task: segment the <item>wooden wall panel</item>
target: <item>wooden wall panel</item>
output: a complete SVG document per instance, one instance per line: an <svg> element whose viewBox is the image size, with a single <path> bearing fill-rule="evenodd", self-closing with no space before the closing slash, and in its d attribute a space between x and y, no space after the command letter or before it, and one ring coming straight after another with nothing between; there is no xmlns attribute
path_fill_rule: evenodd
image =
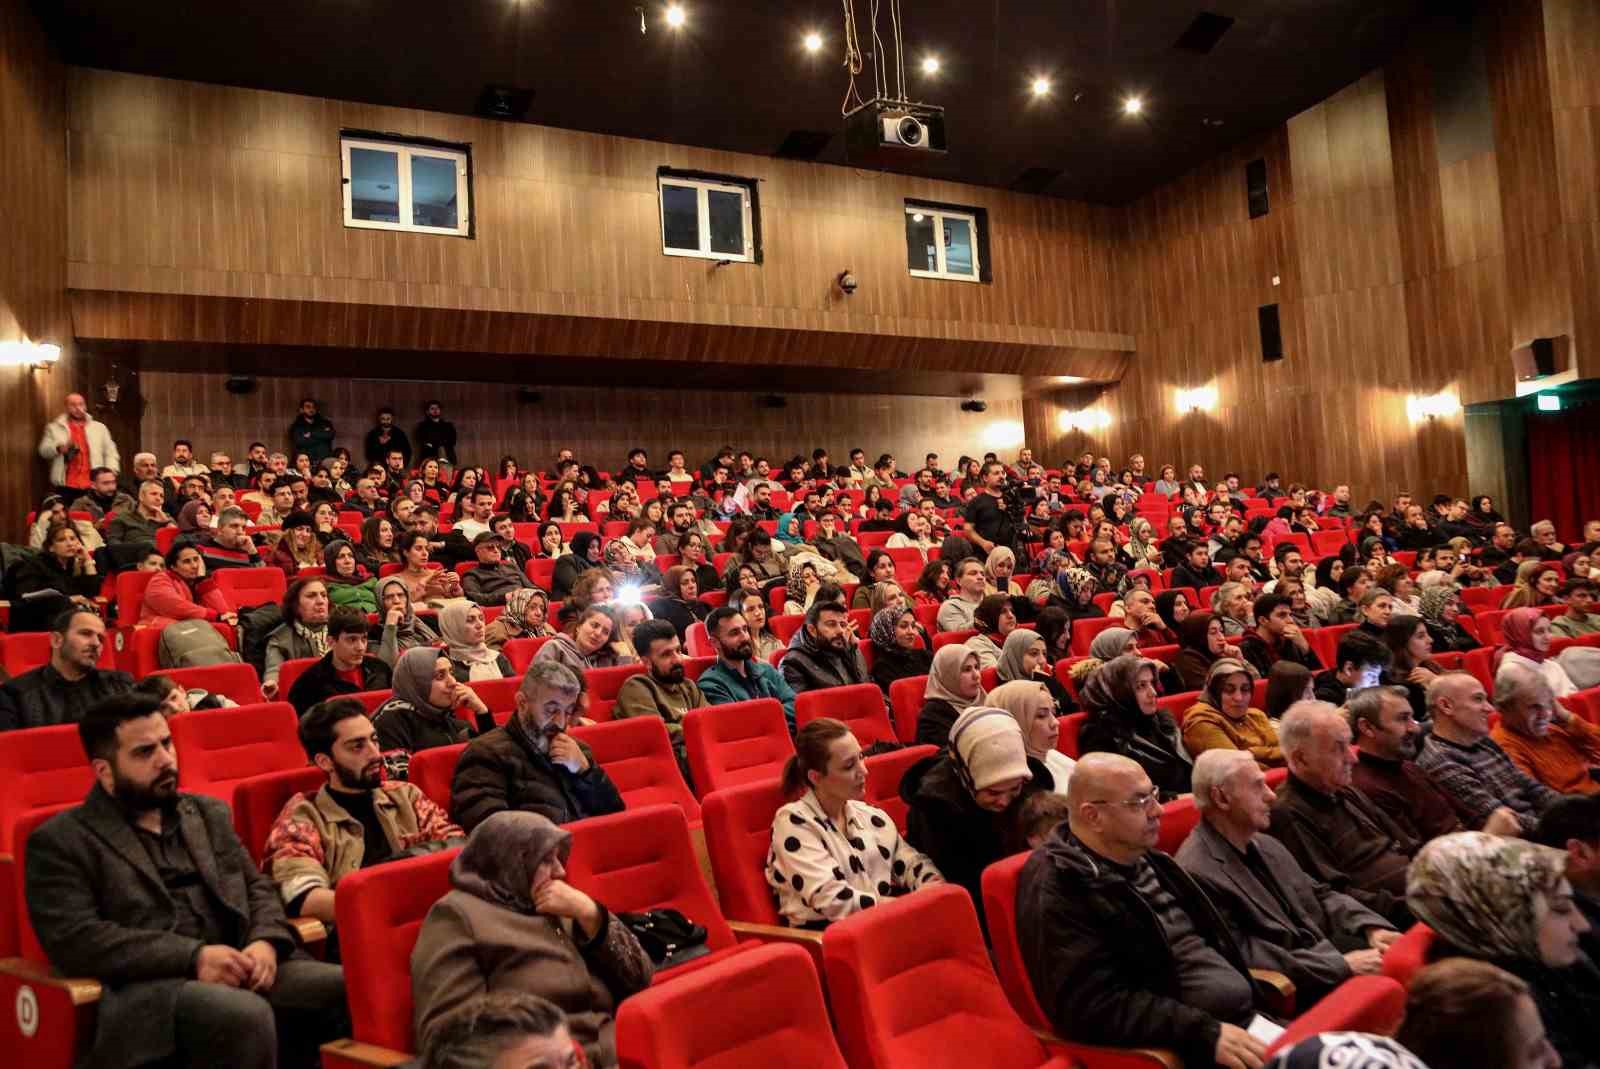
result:
<svg viewBox="0 0 1600 1069"><path fill-rule="evenodd" d="M146 371L138 377L145 404L141 435L146 447L164 457L173 438L192 439L197 454L227 448L237 460L254 439L281 450L301 396L316 396L339 432L338 441L358 455L378 405L391 404L408 434L429 398L438 398L458 427L461 460L493 467L504 454L516 455L523 465L548 463L559 447L573 447L584 461L611 470L624 462L628 448L642 445L663 466L669 449L682 448L696 466L726 443L778 460L820 446L844 462L850 448L859 446L873 456L890 451L908 471L931 449L951 465L961 452L979 454L992 448L1011 455L1022 443L1022 403L1019 385L991 375L984 395L990 407L982 414L961 412L958 398L825 394L789 395L787 409L759 408L755 393L685 389L641 391L624 386L546 388L541 404L519 405L503 385L490 383L263 377L256 393L240 396L226 392L221 374Z"/></svg>

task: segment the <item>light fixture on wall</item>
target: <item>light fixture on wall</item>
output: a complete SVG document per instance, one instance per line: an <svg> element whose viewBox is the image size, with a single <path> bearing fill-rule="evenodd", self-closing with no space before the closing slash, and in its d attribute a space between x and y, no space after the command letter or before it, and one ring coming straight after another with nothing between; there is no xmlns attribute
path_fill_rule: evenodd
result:
<svg viewBox="0 0 1600 1069"><path fill-rule="evenodd" d="M38 343L24 340L0 343L0 366L27 367L38 369L47 369L59 361L61 354L61 347L53 343Z"/></svg>
<svg viewBox="0 0 1600 1069"><path fill-rule="evenodd" d="M1411 394L1407 396L1406 403L1407 416L1413 424L1437 418L1454 416L1461 411L1461 404L1456 394L1448 391L1442 391L1434 394L1426 395Z"/></svg>
<svg viewBox="0 0 1600 1069"><path fill-rule="evenodd" d="M1177 389L1175 396L1175 404L1180 414L1196 411L1209 411L1214 409L1218 402L1218 391L1214 385L1189 389Z"/></svg>
<svg viewBox="0 0 1600 1069"><path fill-rule="evenodd" d="M981 441L986 448L996 451L1021 447L1025 440L1025 430L1022 422L1015 420L994 420L985 427L981 435Z"/></svg>
<svg viewBox="0 0 1600 1069"><path fill-rule="evenodd" d="M1106 410L1090 408L1078 411L1063 411L1058 413L1057 420L1058 429L1064 433L1075 431L1090 433L1107 429L1112 421L1111 415Z"/></svg>

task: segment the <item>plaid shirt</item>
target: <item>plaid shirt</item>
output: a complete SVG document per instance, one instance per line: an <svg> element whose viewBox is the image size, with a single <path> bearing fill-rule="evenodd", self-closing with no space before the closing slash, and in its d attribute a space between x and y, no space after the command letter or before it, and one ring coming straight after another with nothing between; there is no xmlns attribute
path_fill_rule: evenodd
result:
<svg viewBox="0 0 1600 1069"><path fill-rule="evenodd" d="M1415 763L1455 805L1464 824L1471 828L1479 829L1496 809L1504 805L1514 811L1525 834L1533 831L1543 810L1560 796L1516 767L1500 746L1487 736L1470 745L1462 745L1441 739L1435 734L1430 734Z"/></svg>

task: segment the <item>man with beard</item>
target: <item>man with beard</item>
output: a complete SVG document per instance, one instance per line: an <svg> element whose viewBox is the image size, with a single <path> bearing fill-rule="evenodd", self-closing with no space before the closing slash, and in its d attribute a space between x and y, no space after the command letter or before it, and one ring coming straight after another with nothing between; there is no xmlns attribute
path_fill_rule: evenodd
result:
<svg viewBox="0 0 1600 1069"><path fill-rule="evenodd" d="M847 607L841 602L826 602L818 600L807 610L802 628L794 634L779 665L784 679L796 693L870 682L864 659L856 644L856 638L850 626Z"/></svg>
<svg viewBox="0 0 1600 1069"><path fill-rule="evenodd" d="M376 425L367 432L364 442L364 456L369 464L384 464L391 450L401 454L403 465L409 465L412 449L409 439L403 430L396 426L394 411L385 405L378 410Z"/></svg>
<svg viewBox="0 0 1600 1069"><path fill-rule="evenodd" d="M684 780L692 786L683 733L683 722L688 710L710 704L695 682L686 678L682 649L675 627L665 619L651 619L640 622L634 630L633 645L649 669L646 673L630 676L620 687L612 717L619 719L638 716L655 716L664 721Z"/></svg>
<svg viewBox="0 0 1600 1069"><path fill-rule="evenodd" d="M705 622L708 635L718 655L717 662L703 671L696 682L710 705L719 705L761 698L773 698L782 704L791 735L795 733L794 691L779 672L770 664L754 659L753 641L746 618L733 606L722 606L712 611Z"/></svg>
<svg viewBox="0 0 1600 1069"><path fill-rule="evenodd" d="M133 688L134 679L125 672L97 667L107 637L104 622L92 611L73 608L56 616L49 634L50 660L45 665L20 675L0 686L0 731L79 722L93 705Z"/></svg>
<svg viewBox="0 0 1600 1069"><path fill-rule="evenodd" d="M95 705L79 724L80 738L96 779L83 804L48 821L30 836L25 876L27 905L34 927L51 964L67 976L91 977L103 984L90 1063L108 1069L164 1064L219 1064L256 1069L317 1065L319 1044L348 1033L342 969L296 953L297 941L271 880L257 868L234 832L227 803L204 796L178 793L174 741L157 699L128 693Z"/></svg>
<svg viewBox="0 0 1600 1069"><path fill-rule="evenodd" d="M133 509L136 505L133 497L119 489L117 471L108 467L96 467L90 472L89 485L82 494L76 497L69 506L69 511L84 511L89 513L97 523L110 513Z"/></svg>
<svg viewBox="0 0 1600 1069"><path fill-rule="evenodd" d="M453 423L443 419L440 401L430 400L426 403L424 418L417 426L415 433L415 462L420 466L425 459L438 459L454 467L457 461L456 454L457 432Z"/></svg>
<svg viewBox="0 0 1600 1069"><path fill-rule="evenodd" d="M677 555L683 537L696 529L694 506L687 501L677 500L670 505L667 511L667 529L656 536L653 548L658 555Z"/></svg>
<svg viewBox="0 0 1600 1069"><path fill-rule="evenodd" d="M314 705L301 721L298 734L310 760L328 776L324 787L311 795L296 793L285 805L272 828L264 850L262 867L276 883L289 916L312 916L330 925L334 922L336 885L347 874L382 862L420 845L465 837L461 829L414 785L400 781L385 781L377 732L360 701L341 697Z"/></svg>

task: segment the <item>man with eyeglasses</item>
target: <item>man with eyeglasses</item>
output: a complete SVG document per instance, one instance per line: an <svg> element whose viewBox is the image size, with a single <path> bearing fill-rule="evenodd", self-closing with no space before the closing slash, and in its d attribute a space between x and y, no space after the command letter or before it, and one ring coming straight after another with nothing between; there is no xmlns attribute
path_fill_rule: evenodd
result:
<svg viewBox="0 0 1600 1069"><path fill-rule="evenodd" d="M1407 690L1399 686L1375 686L1351 691L1345 706L1358 750L1352 783L1411 837L1421 842L1464 829L1451 802L1414 763L1420 740L1420 724L1414 717ZM1516 824L1513 813L1509 817L1491 818Z"/></svg>
<svg viewBox="0 0 1600 1069"><path fill-rule="evenodd" d="M1189 1065L1215 1065L1230 1069L1260 1069L1266 1045L1248 1030L1271 995L1250 976L1243 953L1204 893L1172 858L1155 850L1161 817L1158 792L1138 763L1119 755L1092 752L1081 758L1068 785L1069 816L1031 856L1022 871L1018 893L1018 932L1032 986L1055 1031L1071 1040L1102 1045L1172 1049Z"/></svg>

